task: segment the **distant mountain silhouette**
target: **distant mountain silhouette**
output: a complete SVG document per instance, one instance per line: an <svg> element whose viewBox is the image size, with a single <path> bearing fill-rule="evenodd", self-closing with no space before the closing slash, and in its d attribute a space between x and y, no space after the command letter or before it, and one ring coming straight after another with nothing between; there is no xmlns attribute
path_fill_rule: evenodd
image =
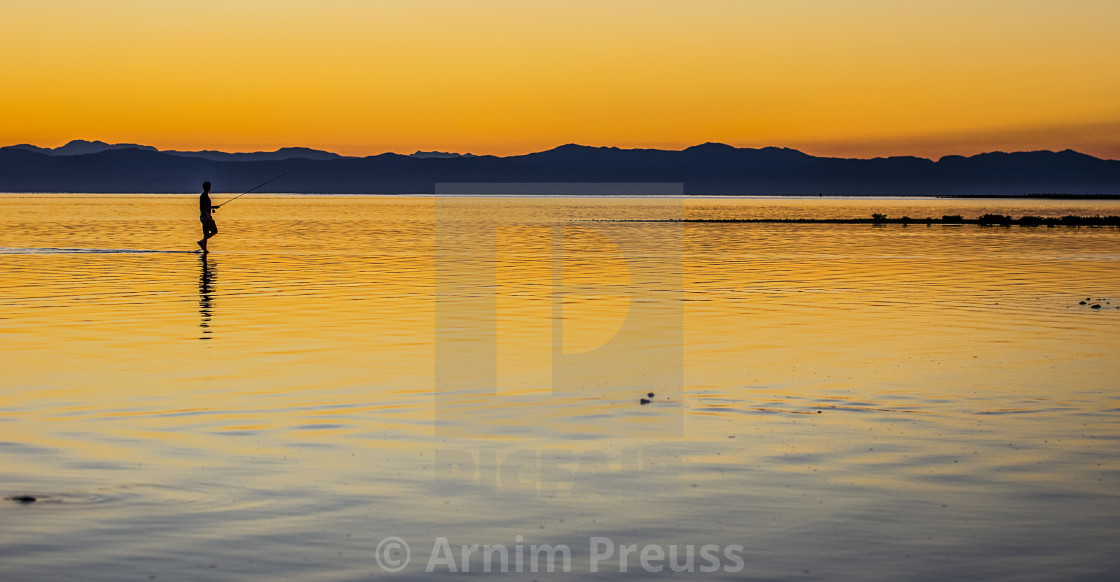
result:
<svg viewBox="0 0 1120 582"><path fill-rule="evenodd" d="M339 159L344 156L334 153L302 147L289 147L279 149L274 152L230 153L212 150L196 151L182 151L168 150L163 152L170 154L186 157L196 157L216 161L271 161L297 159L307 159L318 160Z"/></svg>
<svg viewBox="0 0 1120 582"><path fill-rule="evenodd" d="M161 153L187 157L195 157L218 161L269 161L295 159L338 159L344 157L334 153L302 147L289 147L270 152L232 153L211 150L199 151L186 151L166 150ZM16 149L22 149L53 156L88 155L110 150L129 149L137 149L156 152L160 151L156 147L134 144L110 144L100 141L74 140L57 148L44 148L28 144L20 144L8 147Z"/></svg>
<svg viewBox="0 0 1120 582"><path fill-rule="evenodd" d="M417 158L446 158L469 157L477 157L473 154L469 153L464 154L444 152L434 151L423 151L419 150L410 155L410 157Z"/></svg>
<svg viewBox="0 0 1120 582"><path fill-rule="evenodd" d="M305 148L286 148L273 152L244 153L159 151L147 146L77 141L52 150L24 144L0 148L0 192L92 192L132 193L197 192L203 180L213 181L215 193L241 192L294 168L299 170L267 186L266 191L285 193L313 192L317 193L432 194L437 183L520 183L543 182L582 183L683 183L685 194L742 195L981 195L1067 194L1076 195L1120 194L1120 161L1100 159L1073 151L996 152L967 157L949 155L937 161L915 157L856 159L816 157L789 148L739 148L711 142L682 150L626 149L569 144L545 151L505 157L383 154L359 159Z"/></svg>
<svg viewBox="0 0 1120 582"><path fill-rule="evenodd" d="M73 140L57 148L43 148L27 144L22 144L10 147L24 149L48 155L59 156L86 155L114 149L141 149L151 151L158 151L155 147L132 144L110 144L100 141Z"/></svg>

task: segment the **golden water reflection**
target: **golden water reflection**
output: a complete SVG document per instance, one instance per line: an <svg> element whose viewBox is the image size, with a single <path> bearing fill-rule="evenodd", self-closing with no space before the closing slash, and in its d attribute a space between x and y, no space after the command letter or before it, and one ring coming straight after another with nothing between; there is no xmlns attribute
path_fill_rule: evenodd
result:
<svg viewBox="0 0 1120 582"><path fill-rule="evenodd" d="M84 579L115 579L120 571L164 579L196 576L359 579L376 570L371 549L388 534L411 540L419 560L437 534L462 544L509 543L516 536L586 547L588 535L616 536L619 543L739 543L748 548L746 572L717 578L988 579L995 573L1058 578L1107 572L1120 511L1116 413L1120 410L1120 230L1107 228L1008 228L842 225L583 223L578 220L652 218L983 214L1120 214L1116 202L930 200L574 199L247 196L225 210L209 256L193 255L192 197L4 196L0 281L5 371L0 389L0 497L36 493L58 504L1 505L0 556L15 579L40 577L45 568ZM460 369L495 381L437 392L437 339L477 341L479 328L492 330L491 358ZM557 364L583 363L578 389L556 389ZM636 362L648 375L629 381L617 372ZM635 344L610 343L623 329L637 330ZM108 198L118 209L111 218L99 212Z"/></svg>

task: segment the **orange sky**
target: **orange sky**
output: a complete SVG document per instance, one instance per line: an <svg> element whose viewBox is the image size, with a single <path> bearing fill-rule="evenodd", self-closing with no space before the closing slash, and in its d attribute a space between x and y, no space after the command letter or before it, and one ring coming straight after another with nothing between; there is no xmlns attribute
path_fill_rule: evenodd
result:
<svg viewBox="0 0 1120 582"><path fill-rule="evenodd" d="M1120 3L1113 0L844 0L639 0L428 1L326 0L38 0L31 2L0 0L0 54L5 55L0 84L0 145L26 143L54 147L76 138L154 145L162 149L269 150L298 144L353 155L430 150L507 154L530 152L568 143L678 149L710 140L749 147L772 145L794 147L813 154L845 156L970 154L988 150L1071 149L1120 160Z"/></svg>

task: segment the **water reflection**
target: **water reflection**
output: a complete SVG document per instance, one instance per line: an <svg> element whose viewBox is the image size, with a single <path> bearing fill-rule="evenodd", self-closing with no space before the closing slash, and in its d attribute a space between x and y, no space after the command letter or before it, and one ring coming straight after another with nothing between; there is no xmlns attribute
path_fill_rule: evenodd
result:
<svg viewBox="0 0 1120 582"><path fill-rule="evenodd" d="M574 223L597 218L671 218L681 214L679 200L448 198L307 197L243 199L228 252L203 257L177 252L106 252L115 249L179 249L197 237L190 212L198 196L130 196L105 229L105 197L1 197L0 245L10 249L96 249L7 254L0 261L0 327L5 357L0 386L0 549L5 580L138 578L255 580L368 579L380 572L373 554L379 540L396 535L413 546L413 561L401 579L421 579L436 535L453 544L565 544L573 549L571 577L589 578L589 536L638 547L742 544L751 550L742 573L695 573L703 581L744 579L962 580L1100 578L1115 569L1120 461L1118 310L1103 308L1120 293L1120 230L1109 228L1010 228L696 223ZM806 217L1117 214L1120 203L958 201L688 199L685 217ZM436 379L453 362L436 357L437 325L455 341L471 339L472 319L443 320L446 304L486 296L497 384L436 393ZM605 344L622 364L561 392L551 390L556 370ZM650 387L643 377L625 385L609 375L639 361L653 382L668 381L657 369L672 363L684 372L681 395ZM648 314L631 350L610 342L631 316ZM679 294L681 323L650 311L668 293ZM679 435L631 438L671 418L680 422ZM652 340L680 328L680 358ZM466 267L473 286L448 288L444 274ZM215 308L221 307L222 350L189 339L216 337ZM622 578L617 552L601 576ZM647 345L675 358L643 359ZM540 578L529 571L503 574L511 580Z"/></svg>
<svg viewBox="0 0 1120 582"><path fill-rule="evenodd" d="M216 262L209 260L207 253L201 253L199 257L200 265L199 288L199 308L201 333L200 340L207 340L211 338L212 331L210 327L212 315Z"/></svg>

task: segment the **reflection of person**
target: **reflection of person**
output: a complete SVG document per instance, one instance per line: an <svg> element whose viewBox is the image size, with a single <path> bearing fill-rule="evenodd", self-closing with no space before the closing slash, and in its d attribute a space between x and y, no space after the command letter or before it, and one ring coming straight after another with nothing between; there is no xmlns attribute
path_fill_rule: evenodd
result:
<svg viewBox="0 0 1120 582"><path fill-rule="evenodd" d="M207 240L218 233L218 229L214 220L211 214L220 207L218 206L212 206L209 194L211 185L208 181L203 183L203 191L200 197L200 220L202 224L203 234L203 238L198 243L203 252L207 252Z"/></svg>
<svg viewBox="0 0 1120 582"><path fill-rule="evenodd" d="M207 253L200 254L200 262L201 270L199 280L199 302L200 326L203 336L198 339L208 339L212 332L209 328L212 317L214 287L214 283L216 278L215 265L208 261Z"/></svg>

